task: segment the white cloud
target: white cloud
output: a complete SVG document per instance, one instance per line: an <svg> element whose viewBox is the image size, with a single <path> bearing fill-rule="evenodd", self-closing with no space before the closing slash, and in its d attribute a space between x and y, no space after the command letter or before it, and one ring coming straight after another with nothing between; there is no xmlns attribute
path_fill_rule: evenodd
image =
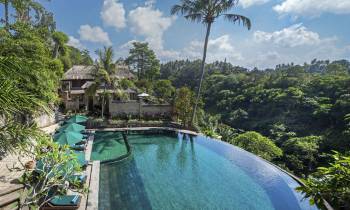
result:
<svg viewBox="0 0 350 210"><path fill-rule="evenodd" d="M207 60L208 62L212 62L218 60L222 60L226 59L229 61L233 62L244 59L240 52L237 51L231 42L230 37L229 35L224 35L215 39L210 39L208 43L208 51ZM182 57L193 59L201 59L202 57L203 49L203 45L204 45L202 41L192 41L189 45L189 46L185 48L181 54Z"/></svg>
<svg viewBox="0 0 350 210"><path fill-rule="evenodd" d="M107 44L105 45L110 45L112 44L110 40L109 35L99 27L97 26L94 27L89 25L81 25L79 31L78 31L81 40L88 41L96 43Z"/></svg>
<svg viewBox="0 0 350 210"><path fill-rule="evenodd" d="M264 4L270 1L271 0L240 0L239 3L243 8L247 8L255 5L259 5Z"/></svg>
<svg viewBox="0 0 350 210"><path fill-rule="evenodd" d="M153 6L156 2L156 0L146 0L145 2L145 6Z"/></svg>
<svg viewBox="0 0 350 210"><path fill-rule="evenodd" d="M346 14L350 14L350 1L348 0L284 0L282 3L275 6L273 8L277 13L282 14L292 14L298 16L318 16L322 14L323 13Z"/></svg>
<svg viewBox="0 0 350 210"><path fill-rule="evenodd" d="M131 29L134 34L140 35L145 37L145 41L149 43L152 48L157 51L163 50L163 35L166 30L172 25L176 18L174 17L167 17L159 10L152 7L153 3L151 2L146 6L142 7L138 7L130 11L129 16L128 14L128 19L131 25Z"/></svg>
<svg viewBox="0 0 350 210"><path fill-rule="evenodd" d="M254 40L257 42L266 42L271 43L279 45L286 47L294 47L308 45L317 45L324 41L328 41L326 40L321 40L321 39L318 33L308 30L306 27L301 24L296 24L289 27L283 29L279 31L271 32L258 31L254 32Z"/></svg>
<svg viewBox="0 0 350 210"><path fill-rule="evenodd" d="M81 49L85 48L83 45L80 41L80 40L72 36L69 36L69 40L67 44L69 46L75 47L76 48Z"/></svg>
<svg viewBox="0 0 350 210"><path fill-rule="evenodd" d="M104 0L102 10L100 14L103 21L106 26L110 26L115 28L117 30L121 29L126 27L126 22L124 5L123 4L118 2L118 0Z"/></svg>

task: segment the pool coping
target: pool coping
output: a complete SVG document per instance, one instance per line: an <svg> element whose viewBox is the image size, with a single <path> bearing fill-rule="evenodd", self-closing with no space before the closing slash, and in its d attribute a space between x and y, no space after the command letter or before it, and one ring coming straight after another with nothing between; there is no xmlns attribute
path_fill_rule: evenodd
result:
<svg viewBox="0 0 350 210"><path fill-rule="evenodd" d="M198 136L209 137L204 135L204 134L188 130L174 128L168 127L127 127L125 128L105 128L89 129L85 129L89 132L102 131L121 131L119 132L128 131L135 131L156 130L165 130L178 132L191 135ZM241 148L231 144L227 142L216 139L211 139L211 140L220 142L221 143L229 146L234 147L246 152L250 153L254 155L261 160L273 166L282 172L286 174L296 181L299 185L306 186L300 178L286 170L275 164L267 160L266 160L259 156L245 150ZM91 184L92 179L91 178L89 189L89 193L91 190L91 186L97 186L98 188L96 189L99 189L99 179L100 167L100 161L92 161L94 162L92 163L98 162L98 167L97 172L98 170L98 175L97 184L95 183ZM97 208L88 208L88 204L86 210L93 210L98 209L98 192L97 195L97 201L93 201ZM332 206L325 200L324 201L325 207L329 210L334 210ZM91 174L95 174L94 169L94 167L92 167ZM89 204L89 202L87 199L87 203Z"/></svg>

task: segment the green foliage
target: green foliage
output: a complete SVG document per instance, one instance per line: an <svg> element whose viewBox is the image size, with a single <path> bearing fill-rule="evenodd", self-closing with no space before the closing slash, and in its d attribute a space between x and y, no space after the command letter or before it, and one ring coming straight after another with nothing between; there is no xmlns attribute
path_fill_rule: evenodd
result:
<svg viewBox="0 0 350 210"><path fill-rule="evenodd" d="M31 140L37 138L40 134L35 125L27 122L25 116L32 115L40 111L46 111L46 101L32 91L32 86L30 85L29 87L25 84L19 86L20 82L28 81L30 75L31 76L31 72L17 59L8 58L8 59L0 57L0 104L1 102L0 111L0 153L13 152L20 147L25 148Z"/></svg>
<svg viewBox="0 0 350 210"><path fill-rule="evenodd" d="M130 49L129 56L126 60L126 62L131 68L133 70L137 72L138 80L144 79L149 80L153 80L159 76L160 72L160 62L157 58L154 52L154 51L149 48L148 43L134 42L133 44L133 48Z"/></svg>
<svg viewBox="0 0 350 210"><path fill-rule="evenodd" d="M218 129L220 116L218 115L214 116L206 113L202 110L199 110L198 114L197 115L197 126L199 126L199 130L204 134L207 136L219 139L221 136L217 133Z"/></svg>
<svg viewBox="0 0 350 210"><path fill-rule="evenodd" d="M121 79L120 82L120 86L125 90L129 88L134 88L135 86L134 82L128 79L124 78L125 79Z"/></svg>
<svg viewBox="0 0 350 210"><path fill-rule="evenodd" d="M171 81L169 80L157 80L154 85L153 89L156 96L161 99L165 101L169 101L172 97L175 91L175 89L172 85Z"/></svg>
<svg viewBox="0 0 350 210"><path fill-rule="evenodd" d="M282 150L275 145L269 138L265 137L258 133L253 131L251 131L239 135L231 140L232 144L242 148L259 156L265 159L270 161L274 159L282 156Z"/></svg>
<svg viewBox="0 0 350 210"><path fill-rule="evenodd" d="M48 137L43 136L38 138L32 155L37 159L36 170L26 170L20 181L25 185L25 194L22 206L27 206L33 209L39 208L44 205L56 195L65 194L68 189L73 189L76 191L82 191L83 187L76 183L67 184L71 179L74 174L81 172L81 170L74 153L69 150L68 146L62 147L55 143Z"/></svg>
<svg viewBox="0 0 350 210"><path fill-rule="evenodd" d="M193 106L195 99L194 93L188 88L187 87L183 87L178 90L177 89L175 104L175 111L177 115L183 126L189 126L190 124L191 117L193 110Z"/></svg>
<svg viewBox="0 0 350 210"><path fill-rule="evenodd" d="M24 24L17 24L11 27L12 32L9 33L2 29L0 29L0 34L3 34L0 38L0 57L5 57L9 59L16 60L16 62L22 66L20 71L23 76L18 76L20 73L9 72L6 74L6 78L15 80L24 90L29 92L47 103L57 101L57 88L59 83L59 79L63 73L63 67L60 61L52 59L50 55L50 47L45 38L41 36L41 31Z"/></svg>
<svg viewBox="0 0 350 210"><path fill-rule="evenodd" d="M278 123L275 124L271 126L273 127L270 130L270 138L274 140L275 143L279 146L280 146L287 140L293 137L296 137L296 133L292 132L289 132L284 124Z"/></svg>
<svg viewBox="0 0 350 210"><path fill-rule="evenodd" d="M60 57L60 59L64 65L64 69L66 70L70 69L73 65L87 65L85 66L93 65L93 61L89 54L89 51L85 50L80 50L76 48L70 46L66 46L66 47L68 50L68 55L66 55L62 57Z"/></svg>
<svg viewBox="0 0 350 210"><path fill-rule="evenodd" d="M217 128L217 132L219 136L220 136L222 141L228 142L232 142L232 139L238 136L240 132L240 131L229 126L224 124L219 124Z"/></svg>
<svg viewBox="0 0 350 210"><path fill-rule="evenodd" d="M67 53L68 49L66 45L69 40L68 36L64 33L62 32L56 31L52 33L52 39L54 43L53 54L53 58L56 59L57 59L59 55L61 56L65 56Z"/></svg>
<svg viewBox="0 0 350 210"><path fill-rule="evenodd" d="M322 140L322 137L316 136L306 136L308 137L294 138L289 139L283 143L282 148L284 152L283 159L289 169L293 170L297 175L307 174L309 171L313 171L317 162L317 158L319 154L319 145Z"/></svg>
<svg viewBox="0 0 350 210"><path fill-rule="evenodd" d="M306 186L301 186L296 189L305 193L305 197L310 198L310 203L315 204L321 208L326 209L323 199L327 200L335 209L350 209L350 155L342 155L336 152L333 156L333 162L327 167L321 167L314 173L305 181Z"/></svg>

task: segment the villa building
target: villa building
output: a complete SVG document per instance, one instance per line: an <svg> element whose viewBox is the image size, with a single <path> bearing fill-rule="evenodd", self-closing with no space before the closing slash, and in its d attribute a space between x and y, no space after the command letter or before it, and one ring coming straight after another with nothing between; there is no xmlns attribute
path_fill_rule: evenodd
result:
<svg viewBox="0 0 350 210"><path fill-rule="evenodd" d="M170 115L172 112L172 106L168 104L147 104L140 100L139 94L137 90L131 89L124 90L124 93L128 94L128 100L122 100L114 94L116 90L109 86L104 87L104 84L97 88L94 93L89 92L89 87L95 84L95 66L89 66L75 65L65 73L61 82L60 96L62 100L66 110L76 111L83 110L93 112L96 107L101 108L100 94L107 92L111 95L106 104L105 110L110 116L127 115L139 115L137 114L155 115L159 114L164 115ZM127 79L131 80L135 78L135 76L126 65L117 65L117 72L111 77L122 79Z"/></svg>

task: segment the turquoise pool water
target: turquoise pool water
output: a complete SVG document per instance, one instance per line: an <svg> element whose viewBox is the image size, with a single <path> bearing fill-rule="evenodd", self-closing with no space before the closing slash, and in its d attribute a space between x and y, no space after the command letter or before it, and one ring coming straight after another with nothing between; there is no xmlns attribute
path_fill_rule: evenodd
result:
<svg viewBox="0 0 350 210"><path fill-rule="evenodd" d="M283 210L316 209L308 204L308 200L302 200L302 195L293 190L299 184L281 171L257 157L236 147L201 136L195 137L173 133L175 134L128 135L128 139L132 149L132 156L127 160L111 164L102 164L100 173L99 210L126 209L208 209L235 209L240 210L249 209L270 210L274 209Z"/></svg>
<svg viewBox="0 0 350 210"><path fill-rule="evenodd" d="M91 156L91 160L99 160L104 161L118 158L119 157L127 154L127 150L125 146L123 138L121 133L117 132L96 132L94 135L94 141Z"/></svg>

